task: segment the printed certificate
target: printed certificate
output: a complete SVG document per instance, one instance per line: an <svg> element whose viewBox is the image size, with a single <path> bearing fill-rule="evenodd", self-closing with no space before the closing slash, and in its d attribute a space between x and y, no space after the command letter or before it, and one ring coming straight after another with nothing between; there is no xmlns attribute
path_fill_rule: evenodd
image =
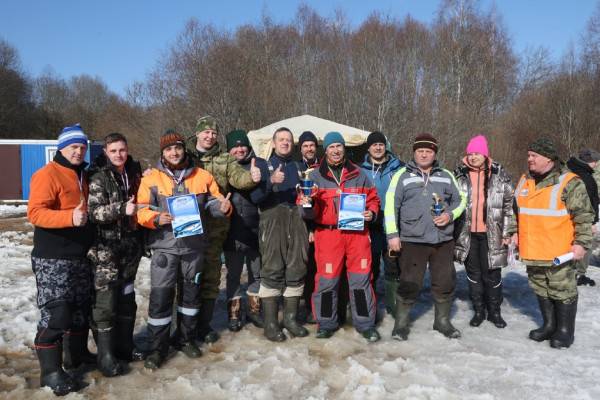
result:
<svg viewBox="0 0 600 400"><path fill-rule="evenodd" d="M168 197L167 201L169 212L173 218L172 223L173 234L175 238L179 238L189 236L203 234L203 229L196 197L193 193L192 194L184 195Z"/></svg>
<svg viewBox="0 0 600 400"><path fill-rule="evenodd" d="M360 231L364 230L364 213L366 205L366 194L362 194L342 193L340 196L340 204L338 222L338 229L343 230L353 230Z"/></svg>

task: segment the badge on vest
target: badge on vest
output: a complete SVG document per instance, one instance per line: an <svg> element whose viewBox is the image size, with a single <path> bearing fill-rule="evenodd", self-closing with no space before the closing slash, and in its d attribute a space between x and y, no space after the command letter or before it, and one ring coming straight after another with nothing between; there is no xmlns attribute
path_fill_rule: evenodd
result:
<svg viewBox="0 0 600 400"><path fill-rule="evenodd" d="M528 196L529 190L525 188L526 189L521 190L520 194L519 195L524 197L527 196Z"/></svg>

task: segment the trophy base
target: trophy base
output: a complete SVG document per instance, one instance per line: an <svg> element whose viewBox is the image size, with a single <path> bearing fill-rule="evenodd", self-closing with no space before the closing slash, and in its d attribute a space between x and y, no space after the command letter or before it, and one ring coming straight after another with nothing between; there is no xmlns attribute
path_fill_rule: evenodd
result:
<svg viewBox="0 0 600 400"><path fill-rule="evenodd" d="M305 208L312 208L312 204L303 204L302 207Z"/></svg>

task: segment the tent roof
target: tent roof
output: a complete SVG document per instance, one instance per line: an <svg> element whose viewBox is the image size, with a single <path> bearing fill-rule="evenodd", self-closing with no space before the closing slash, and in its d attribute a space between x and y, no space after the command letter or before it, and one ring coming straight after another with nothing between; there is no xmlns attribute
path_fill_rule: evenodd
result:
<svg viewBox="0 0 600 400"><path fill-rule="evenodd" d="M331 121L309 115L301 115L276 122L256 130L248 131L248 137L256 154L265 159L269 157L272 149L271 139L275 130L281 127L286 127L293 132L296 144L301 133L308 130L313 132L321 142L326 134L331 131L337 131L342 134L346 142L346 146L359 146L365 143L370 132Z"/></svg>

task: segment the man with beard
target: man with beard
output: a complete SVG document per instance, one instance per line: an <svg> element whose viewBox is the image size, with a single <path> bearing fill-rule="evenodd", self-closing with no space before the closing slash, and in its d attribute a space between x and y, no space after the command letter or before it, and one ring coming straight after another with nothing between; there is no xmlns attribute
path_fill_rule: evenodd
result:
<svg viewBox="0 0 600 400"><path fill-rule="evenodd" d="M399 260L397 256L392 257L388 250L384 227L385 196L393 175L398 170L405 165L392 152L387 150L387 139L382 132L376 131L369 134L367 141L367 153L361 167L366 174L371 177L376 186L381 205L376 220L371 223L369 227L371 240L372 256L373 286L376 287L376 283L380 274L380 264L383 257L385 280L385 303L386 311L390 314L394 313L396 294L400 272Z"/></svg>
<svg viewBox="0 0 600 400"><path fill-rule="evenodd" d="M547 138L542 137L528 145L528 160L529 176L523 175L516 188L515 195L517 210L518 234L513 236L513 240L518 246L521 259L526 265L530 285L537 297L544 322L542 327L529 332L530 339L537 341L550 340L551 347L556 348L568 347L573 343L578 297L575 266L573 261L567 261L559 265L554 265L553 260L570 252L574 261L582 260L591 244L592 236L591 226L594 219L594 213L584 184L578 176L563 167L553 142Z"/></svg>
<svg viewBox="0 0 600 400"><path fill-rule="evenodd" d="M254 191L233 189L231 200L233 208L229 231L224 246L225 261L227 269L226 292L228 315L228 328L232 331L239 331L243 325L241 317L241 299L240 280L244 264L247 268L248 281L247 296L247 309L246 316L255 326L262 328L261 304L259 295L261 259L258 250L259 211L253 200ZM257 165L266 168L266 161L256 157L245 131L241 130L234 130L227 134L226 139L228 153L245 169L249 170Z"/></svg>
<svg viewBox="0 0 600 400"><path fill-rule="evenodd" d="M287 338L279 325L278 314L279 299L283 294L284 304L284 314L283 325L292 336L303 337L308 335L308 331L297 322L297 315L299 300L303 293L306 270L308 243L308 234L307 229L296 204L297 194L297 186L300 182L298 164L292 160L293 140L292 132L288 128L282 127L275 131L272 138L274 153L269 159L266 166L262 166L261 171L262 180L256 190L256 201L260 210L259 235L259 246L262 259L261 278L259 294L263 303L264 327L264 335L271 341L281 342Z"/></svg>
<svg viewBox="0 0 600 400"><path fill-rule="evenodd" d="M91 294L92 273L86 254L93 241L93 226L88 223L87 201L88 185L84 169L87 164L84 160L89 140L79 124L63 128L58 140L58 150L53 160L33 175L27 213L29 221L34 225L33 249L31 254L32 268L35 275L37 288L37 304L41 314L34 343L40 366L40 386L47 386L57 395L65 395L78 389L78 384L63 370L63 336L70 335L69 350L72 366L76 367L82 360L82 356L87 352L88 322Z"/></svg>
<svg viewBox="0 0 600 400"><path fill-rule="evenodd" d="M229 154L221 150L217 140L219 129L216 118L209 116L204 116L197 121L194 138L194 147L188 150L194 165L207 171L214 177L222 196L226 196L234 188L240 190L247 190L253 188L260 180L260 169L251 167L248 172ZM208 214L206 224L209 247L206 251L205 258L205 266L201 288L201 296L203 305L199 319L198 338L207 343L213 343L219 339L219 335L209 326L213 316L215 302L219 292L222 262L221 257L224 242L229 230L229 220L215 219Z"/></svg>
<svg viewBox="0 0 600 400"><path fill-rule="evenodd" d="M143 355L134 348L133 335L137 306L135 301L134 282L143 250L142 236L137 224L135 199L141 179L141 165L128 154L128 147L126 137L119 133L111 133L104 138L104 153L98 157L90 171L90 179L88 205L90 221L96 224L97 230L96 239L88 254L94 270L94 282L95 294L92 312L94 327L97 331L98 367L104 376L115 376L123 372L117 358L127 361L140 360Z"/></svg>
<svg viewBox="0 0 600 400"><path fill-rule="evenodd" d="M187 357L196 358L202 354L195 342L201 306L200 284L204 274L203 262L207 246L205 234L175 238L171 222L173 218L169 211L167 198L180 195L195 194L203 227L207 227L205 217L207 211L215 217L223 217L231 214L231 202L222 196L212 175L206 171L193 166L186 153L184 137L172 130L168 130L160 139L161 156L156 168L142 178L137 197L142 208L137 212L138 223L149 229L148 246L152 251L151 268L151 286L149 308L148 329L150 345L150 353L145 361L145 368L156 369L162 365L168 353L173 304L177 284L178 307L176 344Z"/></svg>
<svg viewBox="0 0 600 400"><path fill-rule="evenodd" d="M578 157L571 157L567 162L567 166L569 170L579 176L582 180L585 186L591 202L592 207L595 213L594 224L598 223L598 209L599 201L598 186L594 177L594 169L600 159L600 154L594 150L588 149L584 149L579 152ZM587 277L586 274L590 256L589 250L583 259L575 262L577 274L577 286L585 285L595 286L595 281Z"/></svg>
<svg viewBox="0 0 600 400"><path fill-rule="evenodd" d="M394 174L386 194L385 225L389 250L399 253L402 249L400 257L401 273L397 293L395 315L395 323L391 338L402 341L407 340L409 332L409 313L422 287L425 270L429 268L431 279L431 289L435 307L435 317L433 328L448 338L459 338L461 333L450 323L450 312L453 300L456 281L456 273L453 260L454 242L453 236L454 222L463 213L466 203L466 195L460 191L454 175L449 171L441 167L436 159L438 148L438 142L431 134L424 133L417 136L413 145L413 159Z"/></svg>
<svg viewBox="0 0 600 400"><path fill-rule="evenodd" d="M371 282L371 245L367 223L375 219L379 210L379 200L375 186L363 171L345 157L345 140L339 132L329 132L324 139L325 158L318 168L311 172L310 177L319 187L314 197L304 196L300 199L301 203L314 203L313 207L303 209L306 217L315 220L315 256L317 263L316 288L313 294L313 311L318 322L317 338L330 338L338 327L337 308L338 290L341 272L346 264L350 295L350 301L355 329L369 342L379 341L380 336L375 328L376 301ZM361 230L346 230L337 223L342 209L340 205L343 194L355 194L364 195L364 210L362 216L365 224Z"/></svg>

